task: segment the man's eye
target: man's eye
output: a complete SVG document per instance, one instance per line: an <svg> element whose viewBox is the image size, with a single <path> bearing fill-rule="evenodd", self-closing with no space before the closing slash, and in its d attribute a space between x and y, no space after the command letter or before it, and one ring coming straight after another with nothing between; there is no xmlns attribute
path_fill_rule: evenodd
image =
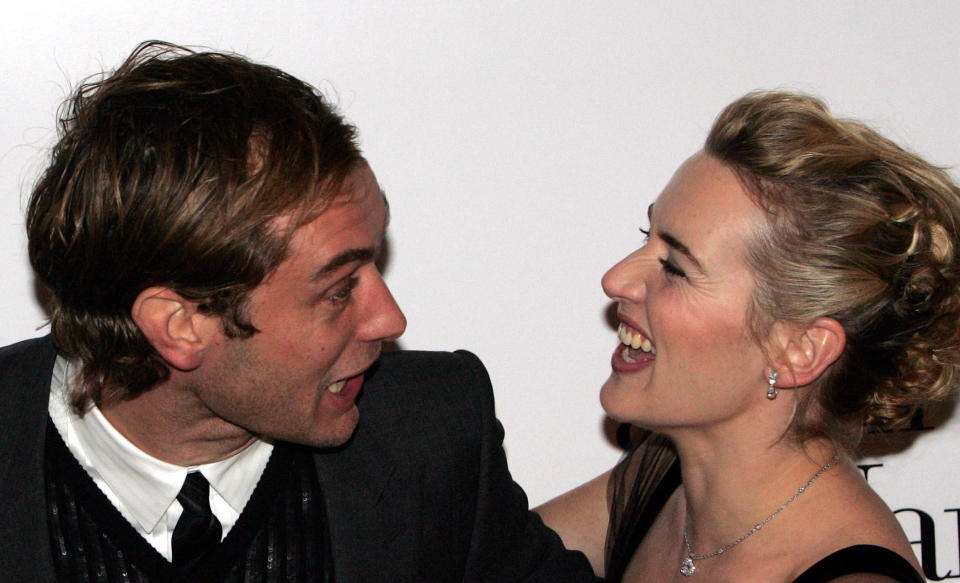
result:
<svg viewBox="0 0 960 583"><path fill-rule="evenodd" d="M667 259L660 258L659 261L665 274L669 277L680 277L685 278L686 276L685 272L679 268Z"/></svg>
<svg viewBox="0 0 960 583"><path fill-rule="evenodd" d="M329 296L330 301L337 303L344 303L348 302L357 284L357 277L350 277L342 286Z"/></svg>

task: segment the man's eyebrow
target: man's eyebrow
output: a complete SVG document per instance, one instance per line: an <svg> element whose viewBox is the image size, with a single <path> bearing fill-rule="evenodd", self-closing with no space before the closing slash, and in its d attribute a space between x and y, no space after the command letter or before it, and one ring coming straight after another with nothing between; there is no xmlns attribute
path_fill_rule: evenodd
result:
<svg viewBox="0 0 960 583"><path fill-rule="evenodd" d="M311 281L316 281L345 265L355 262L364 262L371 261L375 258L375 253L373 249L365 248L360 248L356 249L349 249L339 254L329 261L315 272L311 277Z"/></svg>
<svg viewBox="0 0 960 583"><path fill-rule="evenodd" d="M687 257L701 272L704 271L702 265L693 254L688 247L671 234L668 232L660 231L656 234L660 238L669 246Z"/></svg>

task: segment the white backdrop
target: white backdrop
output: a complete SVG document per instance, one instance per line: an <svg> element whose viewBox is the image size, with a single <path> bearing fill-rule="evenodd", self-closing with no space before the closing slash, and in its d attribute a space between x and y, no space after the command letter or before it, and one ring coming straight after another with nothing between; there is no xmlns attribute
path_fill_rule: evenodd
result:
<svg viewBox="0 0 960 583"><path fill-rule="evenodd" d="M606 376L615 336L603 317L608 304L598 284L605 269L640 244L646 208L681 161L699 147L715 115L729 101L753 88L793 87L823 95L838 113L860 116L940 165L960 163L960 75L960 2L758 1L469 3L403 2L250 1L212 2L105 0L78 4L35 0L7 7L0 23L0 246L0 344L44 333L24 252L22 208L53 139L54 110L78 79L116 64L140 41L151 38L231 50L279 67L321 87L360 128L363 147L392 203L388 281L410 321L402 347L433 349L469 348L482 356L493 378L511 467L535 505L609 467L619 455L604 433L597 391ZM926 435L904 453L871 460L870 480L893 507L899 515L910 536L938 552L924 560L928 575L960 577L957 535L960 494L952 476L958 431L949 424Z"/></svg>

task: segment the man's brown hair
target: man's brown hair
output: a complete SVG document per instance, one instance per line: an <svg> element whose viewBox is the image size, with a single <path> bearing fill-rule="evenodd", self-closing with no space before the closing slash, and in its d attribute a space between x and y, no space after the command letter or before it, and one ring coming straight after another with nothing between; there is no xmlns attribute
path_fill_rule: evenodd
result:
<svg viewBox="0 0 960 583"><path fill-rule="evenodd" d="M246 296L284 259L291 232L325 209L352 168L362 160L353 128L309 85L281 71L229 53L197 51L156 41L140 44L118 69L81 85L61 108L59 133L50 164L31 193L27 216L30 261L47 298L52 334L58 350L82 363L72 402L79 412L106 397L133 397L167 378L170 370L133 321L130 308L139 293L150 286L165 286L198 303L201 311L220 316L226 335L245 338L257 332L244 314ZM281 232L271 226L272 218L291 216L293 228Z"/></svg>

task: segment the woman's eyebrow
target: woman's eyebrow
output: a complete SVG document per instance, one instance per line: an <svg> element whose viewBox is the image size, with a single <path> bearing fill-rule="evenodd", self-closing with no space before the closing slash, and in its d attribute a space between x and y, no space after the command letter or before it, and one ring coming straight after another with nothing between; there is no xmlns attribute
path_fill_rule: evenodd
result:
<svg viewBox="0 0 960 583"><path fill-rule="evenodd" d="M694 264L696 268L703 272L703 266L689 248L684 244L675 236L668 232L662 231L658 231L657 236L663 240L667 245L684 255ZM652 226L654 206L652 202L648 207L647 214L649 222Z"/></svg>
<svg viewBox="0 0 960 583"><path fill-rule="evenodd" d="M687 257L695 266L700 272L704 271L702 265L688 247L673 235L668 232L658 231L657 236L663 240L667 245Z"/></svg>

